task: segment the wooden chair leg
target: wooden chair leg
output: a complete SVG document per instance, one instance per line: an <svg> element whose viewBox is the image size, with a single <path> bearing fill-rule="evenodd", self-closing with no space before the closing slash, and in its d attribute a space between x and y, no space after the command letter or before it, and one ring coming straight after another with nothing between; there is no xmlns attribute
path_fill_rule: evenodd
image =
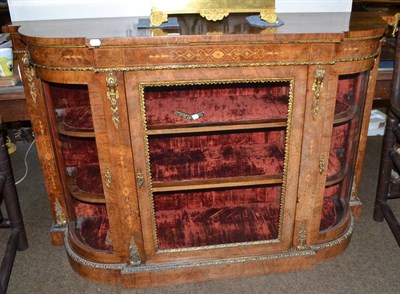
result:
<svg viewBox="0 0 400 294"><path fill-rule="evenodd" d="M0 171L6 175L6 181L4 185L3 192L3 198L5 203L8 216L10 223L11 229L17 229L20 233L20 241L18 245L18 250L24 250L28 248L28 244L24 225L16 188L13 175L8 153L5 144L4 140L1 136L0 141Z"/></svg>
<svg viewBox="0 0 400 294"><path fill-rule="evenodd" d="M387 202L382 202L380 206L381 206L381 210L385 219L389 226L399 246L400 246L400 225L397 219Z"/></svg>
<svg viewBox="0 0 400 294"><path fill-rule="evenodd" d="M391 88L390 100L383 144L379 174L377 193L374 207L373 218L374 220L379 222L385 219L389 226L399 246L400 246L400 228L399 221L393 213L389 205L388 200L392 202L395 198L399 198L398 179L393 179L394 171L400 173L400 155L397 148L399 146L400 140L399 120L400 116L400 35L398 32L396 39L394 65L393 76Z"/></svg>
<svg viewBox="0 0 400 294"><path fill-rule="evenodd" d="M391 173L393 165L390 157L390 153L393 149L396 142L395 136L392 130L398 125L398 119L389 111L386 123L386 127L383 142L382 152L378 182L377 192L375 202L373 214L373 219L378 222L383 221L384 217L381 207L381 203L386 203L388 195L389 189L389 184L391 177Z"/></svg>
<svg viewBox="0 0 400 294"><path fill-rule="evenodd" d="M17 250L21 251L28 248L28 243L17 193L6 146L2 137L0 135L0 201L4 199L8 217L7 224L4 225L5 219L1 220L2 227L11 227L11 233L7 243L6 250L4 254L0 268L0 293L6 293Z"/></svg>

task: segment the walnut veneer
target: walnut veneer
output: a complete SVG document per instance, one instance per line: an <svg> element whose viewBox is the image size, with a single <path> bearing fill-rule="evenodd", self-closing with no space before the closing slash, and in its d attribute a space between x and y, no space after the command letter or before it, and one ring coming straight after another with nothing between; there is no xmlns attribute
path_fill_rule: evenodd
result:
<svg viewBox="0 0 400 294"><path fill-rule="evenodd" d="M258 28L250 26L243 15L232 15L222 21L213 23L195 16L180 16L178 29L137 29L137 18L21 22L8 27L23 70L23 80L54 221L51 235L54 244L65 244L72 267L84 277L105 283L122 284L128 287L140 287L297 270L313 267L317 263L341 253L348 245L353 229L353 214L359 215L361 204L358 198L358 187L380 51L380 39L386 28L386 23L373 14L290 14L278 15L286 24L277 28Z"/></svg>

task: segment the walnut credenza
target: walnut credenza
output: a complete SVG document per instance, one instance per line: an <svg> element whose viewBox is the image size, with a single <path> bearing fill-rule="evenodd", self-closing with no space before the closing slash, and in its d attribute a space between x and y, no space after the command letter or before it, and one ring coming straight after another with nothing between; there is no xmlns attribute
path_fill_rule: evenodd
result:
<svg viewBox="0 0 400 294"><path fill-rule="evenodd" d="M353 215L359 215L358 186L380 50L380 39L387 25L378 18L351 15L349 25L328 21L343 19L344 14L288 14L278 16L286 23L280 28L256 28L249 25L243 15L232 15L220 22L208 22L196 16L179 16L179 30L137 29L136 18L23 22L9 27L23 73L23 80L54 221L51 233L53 244L65 244L71 266L84 277L101 282L138 287L262 274L311 268L317 263L341 253L348 245L353 229Z"/></svg>

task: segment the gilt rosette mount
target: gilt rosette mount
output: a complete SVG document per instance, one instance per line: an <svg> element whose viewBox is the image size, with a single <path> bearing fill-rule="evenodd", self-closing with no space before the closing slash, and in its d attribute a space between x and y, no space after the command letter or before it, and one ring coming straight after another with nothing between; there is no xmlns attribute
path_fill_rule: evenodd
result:
<svg viewBox="0 0 400 294"><path fill-rule="evenodd" d="M176 0L171 2L163 0L152 0L152 8L150 18L150 26L157 27L168 20L168 15L177 14L198 14L210 21L217 21L222 19L232 13L259 13L261 19L272 24L279 22L275 10L275 0L252 0L248 1L236 0Z"/></svg>

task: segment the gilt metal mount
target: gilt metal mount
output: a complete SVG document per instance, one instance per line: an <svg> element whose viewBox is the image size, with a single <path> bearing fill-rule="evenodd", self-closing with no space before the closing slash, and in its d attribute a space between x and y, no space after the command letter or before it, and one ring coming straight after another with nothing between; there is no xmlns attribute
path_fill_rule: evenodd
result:
<svg viewBox="0 0 400 294"><path fill-rule="evenodd" d="M168 19L168 15L175 14L199 14L208 20L215 21L221 20L231 13L259 13L261 18L267 22L272 23L277 23L277 17L275 11L275 0L251 0L247 1L237 0L177 0L173 1L157 0L153 0L150 21L150 26L159 26Z"/></svg>

